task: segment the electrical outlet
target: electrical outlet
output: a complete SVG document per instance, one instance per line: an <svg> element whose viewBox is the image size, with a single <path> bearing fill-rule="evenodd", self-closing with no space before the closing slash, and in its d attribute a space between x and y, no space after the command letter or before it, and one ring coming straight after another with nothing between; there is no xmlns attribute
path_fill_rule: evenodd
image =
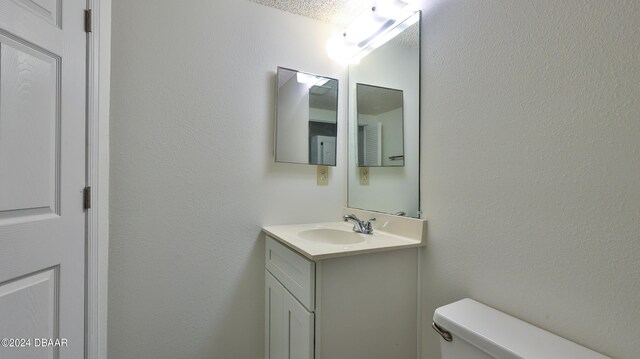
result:
<svg viewBox="0 0 640 359"><path fill-rule="evenodd" d="M317 185L328 185L329 172L328 167L329 166L317 166Z"/></svg>
<svg viewBox="0 0 640 359"><path fill-rule="evenodd" d="M370 172L368 167L359 167L359 181L360 185L369 185L369 182Z"/></svg>

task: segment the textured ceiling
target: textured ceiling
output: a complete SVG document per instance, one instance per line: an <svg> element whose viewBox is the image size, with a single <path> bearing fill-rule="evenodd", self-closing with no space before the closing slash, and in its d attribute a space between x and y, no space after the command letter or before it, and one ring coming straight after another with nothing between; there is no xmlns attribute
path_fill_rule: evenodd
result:
<svg viewBox="0 0 640 359"><path fill-rule="evenodd" d="M372 6L373 1L351 0L249 0L257 3L288 12L304 16L345 27L355 19L359 15L363 13Z"/></svg>
<svg viewBox="0 0 640 359"><path fill-rule="evenodd" d="M359 16L368 10L375 4L375 0L271 0L250 0L250 1L270 7L337 25L341 28L345 28ZM412 26L397 37L397 42L407 47L417 48L419 43L419 26Z"/></svg>

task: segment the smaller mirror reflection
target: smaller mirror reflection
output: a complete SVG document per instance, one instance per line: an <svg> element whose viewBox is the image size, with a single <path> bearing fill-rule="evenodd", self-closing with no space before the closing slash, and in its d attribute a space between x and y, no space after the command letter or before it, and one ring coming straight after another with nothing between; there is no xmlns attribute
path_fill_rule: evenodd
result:
<svg viewBox="0 0 640 359"><path fill-rule="evenodd" d="M337 136L337 120L338 80L284 68L278 66L277 75L275 162L281 162L336 166Z"/></svg>
<svg viewBox="0 0 640 359"><path fill-rule="evenodd" d="M403 98L403 90L394 89L358 83L356 87L357 105L357 118L358 126L357 133L358 167L404 167Z"/></svg>

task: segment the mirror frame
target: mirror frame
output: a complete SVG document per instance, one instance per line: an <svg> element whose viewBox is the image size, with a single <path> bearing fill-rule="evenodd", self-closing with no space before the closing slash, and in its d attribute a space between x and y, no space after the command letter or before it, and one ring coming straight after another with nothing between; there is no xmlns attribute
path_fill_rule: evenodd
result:
<svg viewBox="0 0 640 359"><path fill-rule="evenodd" d="M338 138L339 128L338 124L339 102L339 97L340 93L339 88L339 80L335 78L297 70L281 66L277 66L275 87L274 130L273 155L274 162L279 163L300 164L304 165L327 166L336 167L338 162L337 158L338 152ZM309 160L305 162L288 161L278 160L278 111L280 94L279 87L279 74L281 70L291 71L296 73L296 76L299 73L310 76L326 79L329 81L335 81L336 86L335 89L336 93L335 100L336 103L335 108L335 126L336 128L335 159L333 164L313 163ZM310 148L311 144L309 134L307 131L307 147ZM306 120L307 129L311 120L309 116ZM308 107L310 110L309 104L308 100Z"/></svg>

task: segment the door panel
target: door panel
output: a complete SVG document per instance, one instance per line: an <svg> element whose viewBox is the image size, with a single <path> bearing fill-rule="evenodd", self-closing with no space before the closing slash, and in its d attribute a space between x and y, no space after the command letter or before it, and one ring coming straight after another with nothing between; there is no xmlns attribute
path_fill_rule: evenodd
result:
<svg viewBox="0 0 640 359"><path fill-rule="evenodd" d="M60 12L61 0L12 0L16 3L23 6L42 18L51 23L55 25L59 26L60 22Z"/></svg>
<svg viewBox="0 0 640 359"><path fill-rule="evenodd" d="M15 334L11 339L18 339L23 338L30 341L13 343L17 347L4 348L0 349L0 358L11 358L15 359L28 358L54 358L54 347L41 347L41 343L35 341L44 338L56 338L58 325L58 302L56 293L58 268L56 267L8 282L0 284L0 307L5 309L0 312L0 332Z"/></svg>
<svg viewBox="0 0 640 359"><path fill-rule="evenodd" d="M18 43L0 35L0 185L0 213L4 219L31 214L57 213L56 195L59 191L57 178L59 158L58 114L59 100L57 81L59 70L59 59L36 47Z"/></svg>

